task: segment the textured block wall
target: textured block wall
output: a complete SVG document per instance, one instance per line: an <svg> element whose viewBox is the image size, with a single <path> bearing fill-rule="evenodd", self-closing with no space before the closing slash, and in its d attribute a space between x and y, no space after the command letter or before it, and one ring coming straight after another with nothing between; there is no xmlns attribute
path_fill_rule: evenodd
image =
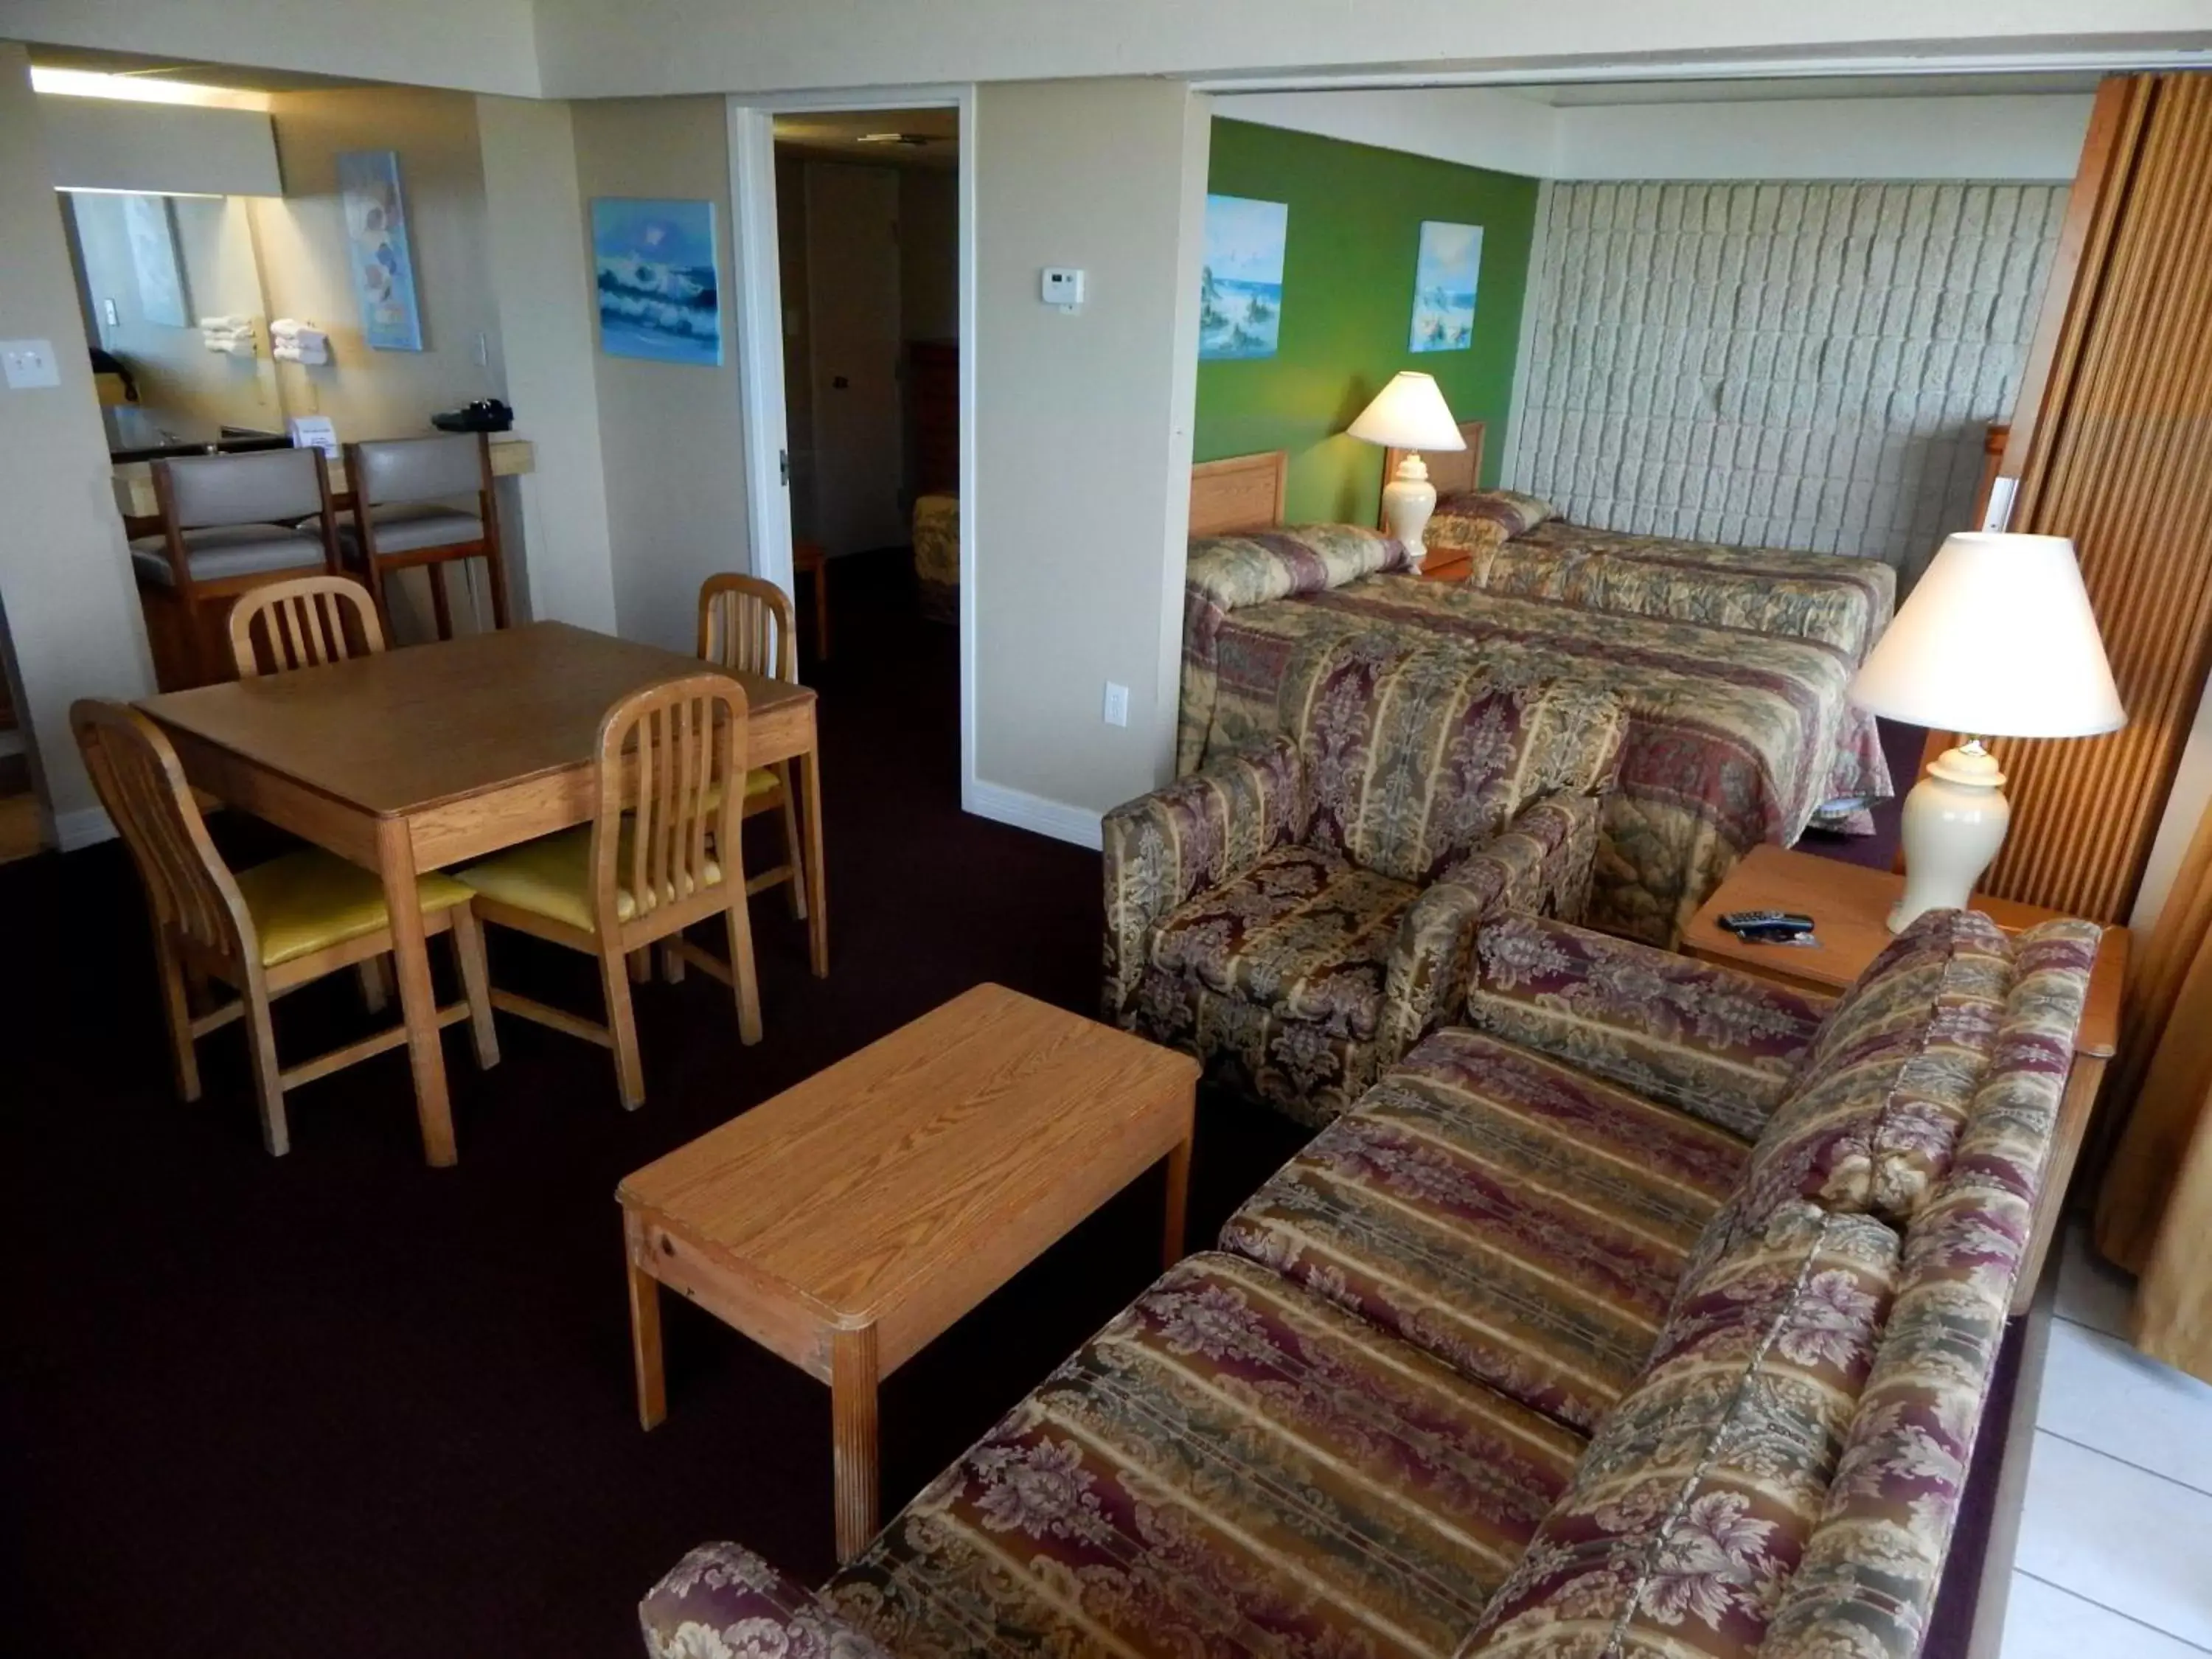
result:
<svg viewBox="0 0 2212 1659"><path fill-rule="evenodd" d="M1969 527L1987 422L2009 416L2064 204L2064 185L1832 183L1561 183L1551 190L1532 290L1531 351L1507 478L1578 521L1626 531L1875 556L1915 576L1948 531Z"/></svg>

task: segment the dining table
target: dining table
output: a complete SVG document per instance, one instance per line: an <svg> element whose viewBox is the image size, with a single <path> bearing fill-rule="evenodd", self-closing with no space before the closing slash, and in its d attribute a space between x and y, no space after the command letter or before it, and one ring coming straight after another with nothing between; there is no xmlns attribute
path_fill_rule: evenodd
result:
<svg viewBox="0 0 2212 1659"><path fill-rule="evenodd" d="M170 738L190 784L229 806L269 822L379 874L390 914L397 977L425 1158L434 1166L453 1165L458 1154L416 878L593 819L597 808L597 732L610 706L630 692L690 673L718 672L739 683L748 699L744 764L751 769L791 761L802 830L811 969L819 977L829 971L816 691L801 684L717 667L690 656L558 622L540 622L361 656L304 670L149 696L136 704Z"/></svg>

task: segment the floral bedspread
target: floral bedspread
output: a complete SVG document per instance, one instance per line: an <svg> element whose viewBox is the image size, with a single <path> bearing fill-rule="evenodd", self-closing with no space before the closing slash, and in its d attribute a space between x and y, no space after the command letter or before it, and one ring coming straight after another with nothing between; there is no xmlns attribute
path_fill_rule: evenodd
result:
<svg viewBox="0 0 2212 1659"><path fill-rule="evenodd" d="M1498 492L1480 492L1442 501L1425 538L1432 559L1447 551L1464 551L1472 560L1467 584L1488 592L1549 600L1613 614L1647 616L1819 641L1842 650L1854 665L1862 661L1889 622L1895 605L1895 572L1881 561L1838 555L1732 545L1596 529L1547 517L1522 529L1495 508L1492 497L1525 501Z"/></svg>
<svg viewBox="0 0 2212 1659"><path fill-rule="evenodd" d="M913 555L922 606L926 612L942 620L957 620L959 577L959 501L954 494L933 493L919 495L914 503L912 520Z"/></svg>
<svg viewBox="0 0 2212 1659"><path fill-rule="evenodd" d="M1615 693L1630 714L1619 786L1607 800L1589 913L1592 924L1667 945L1737 860L1759 842L1793 843L1824 804L1839 798L1882 799L1893 792L1874 721L1844 696L1856 662L1846 649L1826 642L1636 615L1613 614L1396 575L1403 550L1373 531L1336 526L1294 528L1261 537L1194 539L1188 564L1177 771L1187 775L1215 751L1253 747L1285 728L1279 712L1330 644L1352 638L1381 651L1455 643L1485 658L1501 676L1592 678Z"/></svg>

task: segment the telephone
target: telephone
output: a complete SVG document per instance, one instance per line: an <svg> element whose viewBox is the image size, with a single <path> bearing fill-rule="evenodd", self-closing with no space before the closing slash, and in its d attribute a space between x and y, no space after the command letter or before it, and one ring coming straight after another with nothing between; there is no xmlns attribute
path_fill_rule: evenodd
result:
<svg viewBox="0 0 2212 1659"><path fill-rule="evenodd" d="M514 410L501 399L488 398L475 401L459 410L436 414L431 417L432 424L439 429L452 432L503 432L510 429L514 422Z"/></svg>

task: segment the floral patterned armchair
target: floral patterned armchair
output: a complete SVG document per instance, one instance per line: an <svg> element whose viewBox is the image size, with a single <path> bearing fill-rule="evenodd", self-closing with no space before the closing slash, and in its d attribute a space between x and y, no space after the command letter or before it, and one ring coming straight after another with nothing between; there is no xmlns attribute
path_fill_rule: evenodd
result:
<svg viewBox="0 0 2212 1659"><path fill-rule="evenodd" d="M1281 735L1258 750L1218 759L1168 787L1115 809L1104 819L1105 1017L1128 1030L1200 1056L1222 1080L1315 1124L1336 1116L1440 1018L1463 984L1476 921L1500 908L1579 918L1589 885L1601 797L1613 787L1626 723L1622 709L1604 689L1577 680L1509 682L1464 653L1390 652L1336 641L1285 675Z"/></svg>

